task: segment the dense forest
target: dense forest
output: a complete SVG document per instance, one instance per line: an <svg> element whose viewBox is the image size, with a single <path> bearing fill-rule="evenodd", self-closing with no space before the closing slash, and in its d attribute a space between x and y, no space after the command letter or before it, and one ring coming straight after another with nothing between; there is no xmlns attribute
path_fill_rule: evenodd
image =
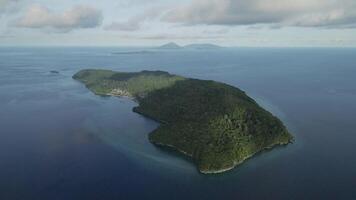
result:
<svg viewBox="0 0 356 200"><path fill-rule="evenodd" d="M99 95L129 96L138 101L139 105L132 110L160 122L160 126L149 135L149 140L156 145L169 147L192 157L201 173L214 173L221 172L231 169L256 153L274 146L288 144L293 138L281 121L270 113L262 108L251 98L238 88L219 82L186 78L159 71L145 71L134 73L124 73L105 70L83 70L74 75L73 78L82 82L92 91Z"/></svg>

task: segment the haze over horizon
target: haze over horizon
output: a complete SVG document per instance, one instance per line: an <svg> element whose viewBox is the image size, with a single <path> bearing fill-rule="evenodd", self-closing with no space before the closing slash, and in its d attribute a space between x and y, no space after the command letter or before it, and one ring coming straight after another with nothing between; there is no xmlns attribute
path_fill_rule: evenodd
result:
<svg viewBox="0 0 356 200"><path fill-rule="evenodd" d="M183 0L178 2L171 0L154 0L150 1L140 0L104 0L99 2L92 0L79 0L75 1L65 0L60 1L48 0L0 0L0 46L50 46L55 45L68 46L157 46L170 42L175 42L181 45L196 43L210 43L223 46L280 47L356 47L356 2L352 0L302 0L296 1L286 0Z"/></svg>

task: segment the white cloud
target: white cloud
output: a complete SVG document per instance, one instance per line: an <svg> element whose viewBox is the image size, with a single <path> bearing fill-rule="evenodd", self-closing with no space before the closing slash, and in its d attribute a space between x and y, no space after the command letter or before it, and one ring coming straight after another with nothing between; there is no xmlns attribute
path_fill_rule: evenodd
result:
<svg viewBox="0 0 356 200"><path fill-rule="evenodd" d="M126 21L122 22L113 22L109 25L105 27L105 30L120 31L135 31L140 29L141 27L142 22L146 19L140 15L133 17Z"/></svg>
<svg viewBox="0 0 356 200"><path fill-rule="evenodd" d="M113 22L109 25L105 27L105 30L118 31L136 31L141 29L142 28L142 24L146 21L152 20L159 16L160 15L163 8L161 6L159 7L154 7L146 10L141 13L138 14L128 18L128 20L124 21L115 21Z"/></svg>
<svg viewBox="0 0 356 200"><path fill-rule="evenodd" d="M12 2L16 2L16 0L0 0L0 9L2 9L6 7L6 6Z"/></svg>
<svg viewBox="0 0 356 200"><path fill-rule="evenodd" d="M13 25L18 27L43 29L42 28L54 30L55 31L66 32L70 31L74 29L85 28L94 28L100 26L103 20L102 12L97 9L88 6L80 5L74 7L61 13L56 13L50 10L46 7L41 5L36 4L29 7L23 16L13 22Z"/></svg>
<svg viewBox="0 0 356 200"><path fill-rule="evenodd" d="M172 9L168 11L163 20L168 22L179 23L190 25L198 24L229 25L240 25L263 24L268 24L276 26L292 26L313 27L317 26L324 27L354 27L356 24L356 0L192 0L192 2Z"/></svg>
<svg viewBox="0 0 356 200"><path fill-rule="evenodd" d="M20 0L0 0L0 15L4 12L10 7L18 2Z"/></svg>

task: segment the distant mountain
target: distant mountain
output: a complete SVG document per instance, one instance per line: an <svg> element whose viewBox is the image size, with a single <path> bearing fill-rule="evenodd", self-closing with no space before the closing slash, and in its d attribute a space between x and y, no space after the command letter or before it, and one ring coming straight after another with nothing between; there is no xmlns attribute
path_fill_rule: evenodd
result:
<svg viewBox="0 0 356 200"><path fill-rule="evenodd" d="M162 49L181 49L182 47L177 44L173 42L169 43L163 45L157 48Z"/></svg>
<svg viewBox="0 0 356 200"><path fill-rule="evenodd" d="M180 46L177 44L173 42L171 42L156 48L161 49L168 49L172 50L183 49L188 49L205 50L220 49L224 47L222 47L217 45L205 43L199 44L191 44L184 46Z"/></svg>
<svg viewBox="0 0 356 200"><path fill-rule="evenodd" d="M217 45L211 44L207 44L207 43L205 44L192 44L184 46L184 48L193 49L219 49L224 47L222 47Z"/></svg>

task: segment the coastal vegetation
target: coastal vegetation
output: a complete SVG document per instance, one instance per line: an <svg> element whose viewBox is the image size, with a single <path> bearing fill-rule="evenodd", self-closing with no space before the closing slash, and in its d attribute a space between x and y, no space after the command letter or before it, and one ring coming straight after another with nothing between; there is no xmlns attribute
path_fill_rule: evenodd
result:
<svg viewBox="0 0 356 200"><path fill-rule="evenodd" d="M96 94L101 95L126 96L135 99L139 104L133 111L160 122L160 126L149 134L149 140L154 144L171 148L192 157L201 173L219 173L233 168L251 156L265 149L280 145L287 145L293 138L281 121L258 105L255 101L238 88L219 82L187 78L170 74L162 71L146 71L131 73L116 72L108 70L82 70L72 77L85 84L87 88Z"/></svg>

